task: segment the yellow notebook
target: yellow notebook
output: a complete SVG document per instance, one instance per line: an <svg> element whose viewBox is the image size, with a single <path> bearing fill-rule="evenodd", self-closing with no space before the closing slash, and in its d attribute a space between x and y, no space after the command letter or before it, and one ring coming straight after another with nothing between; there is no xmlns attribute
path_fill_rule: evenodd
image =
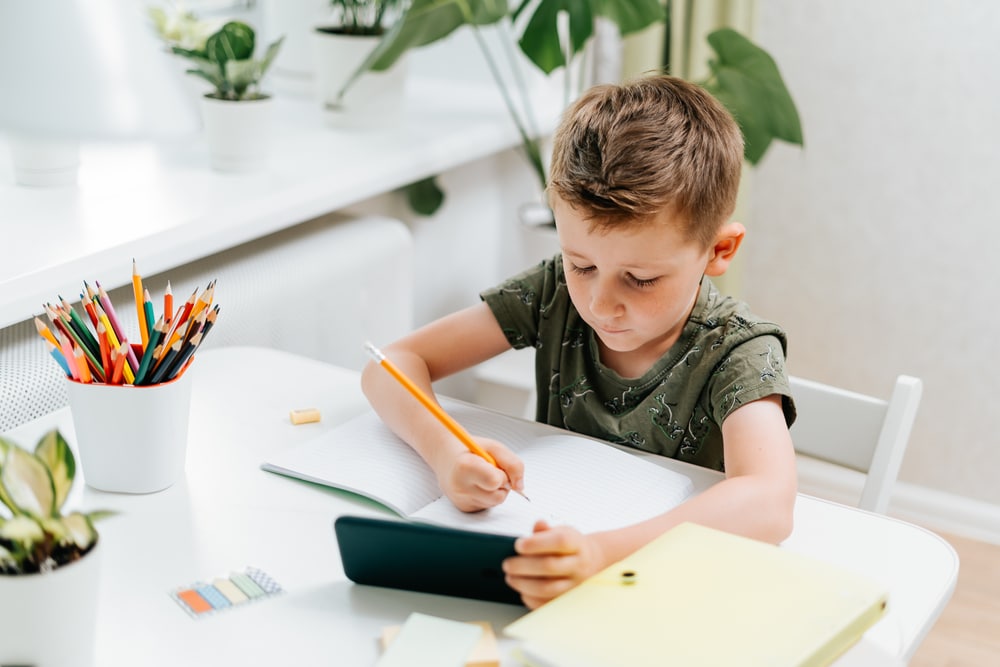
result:
<svg viewBox="0 0 1000 667"><path fill-rule="evenodd" d="M887 587L856 573L782 548L689 523L677 526L633 554L504 628L505 635L522 640L522 658L527 664L592 667L683 665L689 667L730 665L772 667L829 665L883 615L887 597Z"/></svg>

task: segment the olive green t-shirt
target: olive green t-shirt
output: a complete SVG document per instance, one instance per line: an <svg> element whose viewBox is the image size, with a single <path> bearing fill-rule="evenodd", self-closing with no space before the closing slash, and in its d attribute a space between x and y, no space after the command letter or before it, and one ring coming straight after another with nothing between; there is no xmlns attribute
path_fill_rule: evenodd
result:
<svg viewBox="0 0 1000 667"><path fill-rule="evenodd" d="M786 421L790 426L796 416L785 371L786 336L779 326L753 316L744 303L721 295L706 276L703 280L694 308L677 342L640 378L624 378L600 362L596 335L576 311L569 296L560 255L481 293L513 348L534 347L535 355L538 421L613 442L718 470L724 470L721 424L732 411L749 402L774 394L782 395Z"/></svg>

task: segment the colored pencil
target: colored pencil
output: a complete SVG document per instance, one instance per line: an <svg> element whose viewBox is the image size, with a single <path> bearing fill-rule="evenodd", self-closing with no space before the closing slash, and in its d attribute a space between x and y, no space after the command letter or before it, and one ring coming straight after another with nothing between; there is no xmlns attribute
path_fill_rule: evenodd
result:
<svg viewBox="0 0 1000 667"><path fill-rule="evenodd" d="M146 319L146 312L144 306L144 293L141 276L138 271L136 261L133 257L133 263L132 280L135 304L140 332L143 348L148 344L149 328Z"/></svg>
<svg viewBox="0 0 1000 667"><path fill-rule="evenodd" d="M182 345L182 341L177 340L161 358L161 361L154 372L150 380L149 384L156 384L162 382L167 375L167 372L170 368L173 361L180 352Z"/></svg>
<svg viewBox="0 0 1000 667"><path fill-rule="evenodd" d="M164 295L164 306L163 315L165 323L169 324L173 317L173 296L170 282L168 279Z"/></svg>
<svg viewBox="0 0 1000 667"><path fill-rule="evenodd" d="M50 354L57 362L68 377L72 378L72 374L66 361L59 349L59 348L49 343Z"/></svg>
<svg viewBox="0 0 1000 667"><path fill-rule="evenodd" d="M65 335L60 334L59 338L62 355L66 362L69 368L71 377L78 380L81 376L71 342Z"/></svg>
<svg viewBox="0 0 1000 667"><path fill-rule="evenodd" d="M172 363L170 369L165 373L163 381L168 381L178 377L184 368L186 363L200 344L202 337L202 333L198 331L190 340L183 344L180 352Z"/></svg>
<svg viewBox="0 0 1000 667"><path fill-rule="evenodd" d="M81 347L77 345L74 348L74 354L80 373L80 381L85 384L91 383L93 378L89 370L88 364L84 357L84 353Z"/></svg>
<svg viewBox="0 0 1000 667"><path fill-rule="evenodd" d="M103 321L99 321L97 327L98 336L101 354L101 362L104 372L106 378L114 371L110 361L110 357L111 345L109 339L108 332Z"/></svg>
<svg viewBox="0 0 1000 667"><path fill-rule="evenodd" d="M152 334L152 330L155 320L154 310L151 297L147 288L144 292L144 299L143 306L145 314L145 320L147 327L146 337L144 337L143 347L144 351L149 344L149 339Z"/></svg>
<svg viewBox="0 0 1000 667"><path fill-rule="evenodd" d="M38 333L53 345L58 348L59 344L55 337L46 325L42 322L40 318L36 316L34 319L35 326Z"/></svg>
<svg viewBox="0 0 1000 667"><path fill-rule="evenodd" d="M137 385L146 384L145 380L154 358L154 354L161 341L164 334L165 323L162 315L154 325L154 330L150 338L149 343L144 352L138 369L135 374L135 379L134 383Z"/></svg>

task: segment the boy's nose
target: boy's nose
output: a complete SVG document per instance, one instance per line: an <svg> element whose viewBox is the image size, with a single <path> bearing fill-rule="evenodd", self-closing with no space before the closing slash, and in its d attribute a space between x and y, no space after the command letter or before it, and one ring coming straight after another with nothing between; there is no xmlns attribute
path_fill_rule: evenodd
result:
<svg viewBox="0 0 1000 667"><path fill-rule="evenodd" d="M621 304L614 289L610 288L609 286L597 284L592 290L590 308L593 315L600 318L607 318L617 315L620 308Z"/></svg>

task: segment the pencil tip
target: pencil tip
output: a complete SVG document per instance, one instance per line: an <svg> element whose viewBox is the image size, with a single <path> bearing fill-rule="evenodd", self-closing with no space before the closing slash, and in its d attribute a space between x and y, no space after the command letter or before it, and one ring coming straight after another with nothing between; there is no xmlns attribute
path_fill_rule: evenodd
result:
<svg viewBox="0 0 1000 667"><path fill-rule="evenodd" d="M364 342L364 348L367 353L377 362L381 363L385 358L382 352L377 348L369 341Z"/></svg>

